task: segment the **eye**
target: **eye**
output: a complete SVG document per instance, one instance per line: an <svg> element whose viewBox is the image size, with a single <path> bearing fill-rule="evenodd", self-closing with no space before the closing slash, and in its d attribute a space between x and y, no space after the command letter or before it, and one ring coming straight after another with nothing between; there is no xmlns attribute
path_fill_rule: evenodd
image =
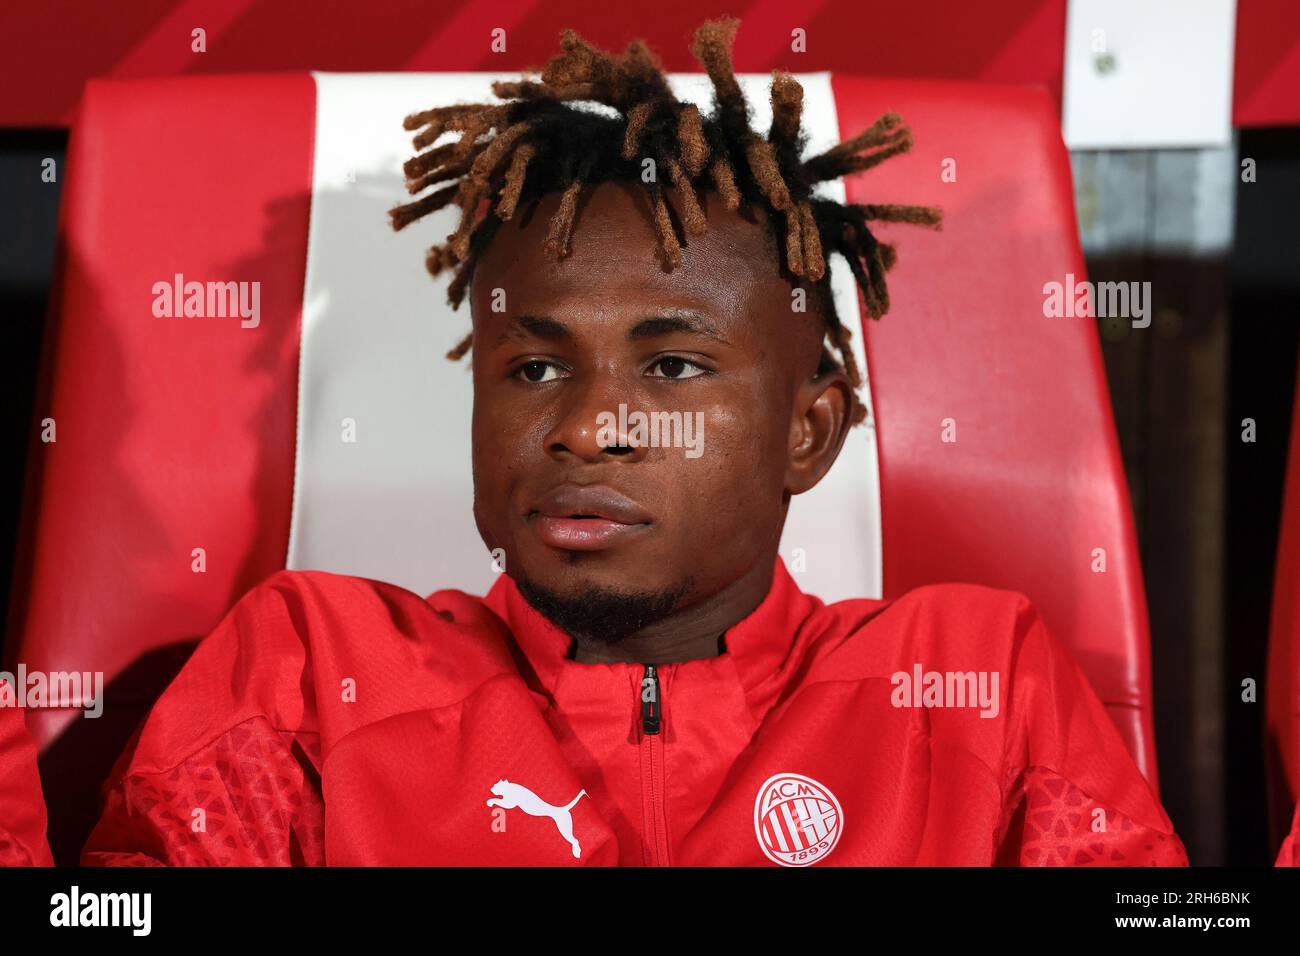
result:
<svg viewBox="0 0 1300 956"><path fill-rule="evenodd" d="M692 362L678 356L667 356L657 360L650 369L659 368L662 374L653 375L649 377L658 377L674 379L684 379L696 377L706 373L707 370Z"/></svg>
<svg viewBox="0 0 1300 956"><path fill-rule="evenodd" d="M534 360L525 363L513 372L511 376L530 383L541 383L559 379L560 366L553 363L540 360Z"/></svg>

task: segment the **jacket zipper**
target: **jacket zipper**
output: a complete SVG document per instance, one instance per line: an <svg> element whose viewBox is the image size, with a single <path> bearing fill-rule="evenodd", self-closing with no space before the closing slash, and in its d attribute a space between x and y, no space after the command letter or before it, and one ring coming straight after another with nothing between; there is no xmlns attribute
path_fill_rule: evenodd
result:
<svg viewBox="0 0 1300 956"><path fill-rule="evenodd" d="M661 710L661 689L658 674L655 665L646 665L641 686L641 714L643 735L656 735L660 734Z"/></svg>
<svg viewBox="0 0 1300 956"><path fill-rule="evenodd" d="M668 864L668 845L664 807L664 780L662 728L662 685L656 665L645 665L639 693L641 721L640 758L644 814L643 839L643 854L647 865L659 866Z"/></svg>

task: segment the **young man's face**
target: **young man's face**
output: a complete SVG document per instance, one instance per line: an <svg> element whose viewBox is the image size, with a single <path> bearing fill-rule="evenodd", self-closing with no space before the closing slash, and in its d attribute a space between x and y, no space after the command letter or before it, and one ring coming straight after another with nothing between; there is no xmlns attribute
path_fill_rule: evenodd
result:
<svg viewBox="0 0 1300 956"><path fill-rule="evenodd" d="M560 197L550 194L503 225L478 264L470 292L474 327L473 461L476 522L489 549L504 549L507 574L561 602L617 596L660 597L680 611L753 579L766 590L790 496L812 487L830 467L846 433L850 391L842 372L816 376L824 325L810 291L806 312L792 309L792 283L779 274L776 248L759 213L729 212L716 196L703 197L709 230L683 242L681 266L665 272L644 189L609 182L583 191L567 257L559 261L542 247ZM601 423L618 419L621 403L632 425L638 413L674 412L701 428L696 448L611 445Z"/></svg>

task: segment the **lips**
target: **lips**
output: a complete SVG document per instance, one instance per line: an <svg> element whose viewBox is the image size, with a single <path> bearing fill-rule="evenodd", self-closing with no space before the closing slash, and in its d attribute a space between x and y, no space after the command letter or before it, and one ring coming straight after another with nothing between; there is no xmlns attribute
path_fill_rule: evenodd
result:
<svg viewBox="0 0 1300 956"><path fill-rule="evenodd" d="M546 493L526 515L526 519L543 543L563 550L594 551L610 548L646 532L652 524L652 517L636 502L611 488L604 486L562 485Z"/></svg>

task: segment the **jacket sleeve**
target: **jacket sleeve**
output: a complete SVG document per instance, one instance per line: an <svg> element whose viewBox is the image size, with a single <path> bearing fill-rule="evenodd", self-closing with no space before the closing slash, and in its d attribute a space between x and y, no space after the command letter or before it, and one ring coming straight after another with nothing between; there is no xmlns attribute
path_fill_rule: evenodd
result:
<svg viewBox="0 0 1300 956"><path fill-rule="evenodd" d="M15 706L0 706L0 866L51 866L52 860L46 836L46 810L37 769L36 748L27 731L23 711ZM12 690L6 685L0 694L11 694Z"/></svg>
<svg viewBox="0 0 1300 956"><path fill-rule="evenodd" d="M198 647L176 679L161 696L105 784L103 812L82 853L82 865L324 865L324 810L319 777L319 732L314 725L303 613L290 579L278 575L248 593Z"/></svg>
<svg viewBox="0 0 1300 956"><path fill-rule="evenodd" d="M1098 696L1068 652L1048 632L1029 600L1021 598L1009 669L1009 724L1004 763L1004 800L998 863L1004 865L1045 866L1187 866L1186 852L1162 806L1137 767Z"/></svg>
<svg viewBox="0 0 1300 956"><path fill-rule="evenodd" d="M275 730L266 720L256 718L234 727L166 771L129 767L106 786L104 811L83 852L82 863L88 866L295 866L324 864L324 809L309 740Z"/></svg>

